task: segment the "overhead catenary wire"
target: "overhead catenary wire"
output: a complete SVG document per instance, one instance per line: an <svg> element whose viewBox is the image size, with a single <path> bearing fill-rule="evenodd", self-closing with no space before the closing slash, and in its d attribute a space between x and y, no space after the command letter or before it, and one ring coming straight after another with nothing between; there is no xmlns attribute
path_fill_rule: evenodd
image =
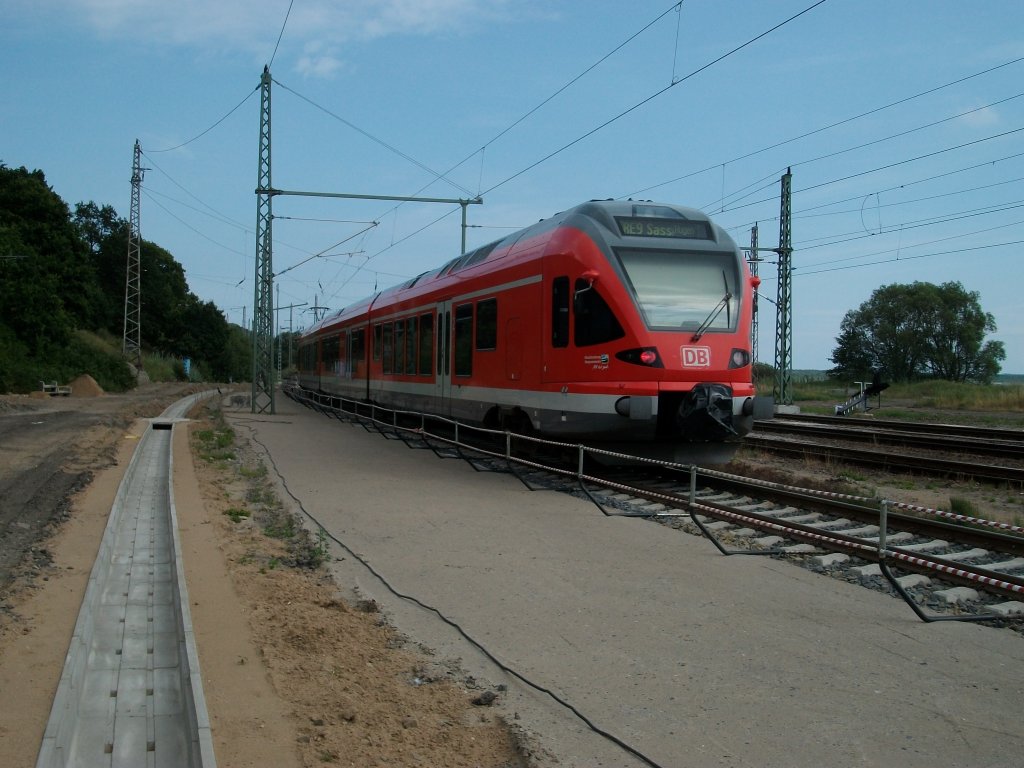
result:
<svg viewBox="0 0 1024 768"><path fill-rule="evenodd" d="M906 251L966 237L971 237L1017 226L1024 224L1024 219L1003 224L959 233L916 243L901 244L898 248L902 251ZM856 261L881 255L892 252L893 248L887 248L866 253L837 258L831 258L825 261L799 265L802 270L814 267L839 264L851 261Z"/></svg>
<svg viewBox="0 0 1024 768"><path fill-rule="evenodd" d="M858 264L829 267L809 271L793 266L793 273L794 277L841 271L889 263L922 259L936 256L956 254L1002 247L1014 246L1024 244L1024 240L1018 240L1000 243L975 246L958 249L907 256L901 255L893 258Z"/></svg>
<svg viewBox="0 0 1024 768"><path fill-rule="evenodd" d="M206 129L192 138L177 145L164 149L146 149L143 154L146 154L148 159L153 160L147 156L151 153L165 153L180 149L194 142L209 133L222 123L249 100L258 90L259 86L257 85L237 104L232 108L223 116Z"/></svg>
<svg viewBox="0 0 1024 768"><path fill-rule="evenodd" d="M1019 57L986 69L896 100L847 118L842 119L736 157L725 161L720 161L706 167L620 196L624 198L646 193L654 189L684 180L720 167L738 162L855 121L878 113L982 76L1019 63L1024 62L1024 57Z"/></svg>
<svg viewBox="0 0 1024 768"><path fill-rule="evenodd" d="M268 63L268 67L272 67L286 27L294 4L294 0L290 0L289 5L271 56Z"/></svg>
<svg viewBox="0 0 1024 768"><path fill-rule="evenodd" d="M969 116L1022 97L1024 92L987 104L918 126L852 146L839 149L813 158L791 162L786 165L788 169L798 168L886 142L898 139L920 131ZM783 172L779 170L773 174L758 180L747 187L719 198L723 211L733 209L724 207L732 202L738 202L764 189L764 185L752 191L747 191L750 186L761 184L768 178L776 178ZM747 192L741 197L735 197L742 192ZM731 202L725 202L731 198ZM708 207L715 205L711 203Z"/></svg>
<svg viewBox="0 0 1024 768"><path fill-rule="evenodd" d="M673 88L728 58L828 1L818 0L811 5L761 33L680 78L674 80L667 86L655 92L592 129L487 189L482 194L488 194L530 171L600 131L643 106L659 97Z"/></svg>

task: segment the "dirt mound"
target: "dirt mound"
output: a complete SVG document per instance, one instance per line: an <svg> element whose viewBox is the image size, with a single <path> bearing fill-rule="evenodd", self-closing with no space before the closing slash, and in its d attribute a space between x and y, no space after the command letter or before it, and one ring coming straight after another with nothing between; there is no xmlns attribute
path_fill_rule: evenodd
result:
<svg viewBox="0 0 1024 768"><path fill-rule="evenodd" d="M73 397L96 397L105 394L101 386L88 374L83 374L70 382Z"/></svg>

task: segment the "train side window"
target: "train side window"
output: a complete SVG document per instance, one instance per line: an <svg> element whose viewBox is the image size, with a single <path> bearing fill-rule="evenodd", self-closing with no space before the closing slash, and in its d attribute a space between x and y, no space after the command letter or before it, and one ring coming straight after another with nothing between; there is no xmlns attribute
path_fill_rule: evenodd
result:
<svg viewBox="0 0 1024 768"><path fill-rule="evenodd" d="M432 375L433 331L433 313L428 313L420 316L419 322L420 328L418 362L418 374L427 376Z"/></svg>
<svg viewBox="0 0 1024 768"><path fill-rule="evenodd" d="M392 325L389 323L383 326L382 333L382 351L383 373L388 374L392 373L393 347L393 342Z"/></svg>
<svg viewBox="0 0 1024 768"><path fill-rule="evenodd" d="M417 317L411 317L406 320L406 339L405 374L416 374L416 369L417 339L416 335L417 325Z"/></svg>
<svg viewBox="0 0 1024 768"><path fill-rule="evenodd" d="M382 358L382 347L383 325L378 323L374 325L373 340L373 360L378 363Z"/></svg>
<svg viewBox="0 0 1024 768"><path fill-rule="evenodd" d="M450 348L452 335L451 332L451 312L447 310L444 314L444 346L445 350L443 366L445 376L450 375L450 370L451 352Z"/></svg>
<svg viewBox="0 0 1024 768"><path fill-rule="evenodd" d="M467 377L472 375L473 315L473 304L464 304L455 307L454 330L454 376Z"/></svg>
<svg viewBox="0 0 1024 768"><path fill-rule="evenodd" d="M488 350L495 350L497 346L497 298L492 298L477 303L476 311L477 315L476 324L476 340L475 347L477 351Z"/></svg>
<svg viewBox="0 0 1024 768"><path fill-rule="evenodd" d="M340 340L338 336L334 336L324 340L323 345L323 364L325 372L330 373L338 373L340 361Z"/></svg>
<svg viewBox="0 0 1024 768"><path fill-rule="evenodd" d="M404 320L399 320L394 323L394 365L393 370L395 374L402 374L405 369L405 324Z"/></svg>
<svg viewBox="0 0 1024 768"><path fill-rule="evenodd" d="M609 342L623 337L625 333L619 322L610 308L590 281L577 279L575 283L574 306L575 321L574 326L574 344L579 347Z"/></svg>
<svg viewBox="0 0 1024 768"><path fill-rule="evenodd" d="M562 276L554 279L552 285L552 344L554 348L568 347L570 318L569 307L569 277Z"/></svg>
<svg viewBox="0 0 1024 768"><path fill-rule="evenodd" d="M365 362L365 341L366 331L361 328L352 332L352 338L350 350L350 370L351 374L357 377L361 376Z"/></svg>

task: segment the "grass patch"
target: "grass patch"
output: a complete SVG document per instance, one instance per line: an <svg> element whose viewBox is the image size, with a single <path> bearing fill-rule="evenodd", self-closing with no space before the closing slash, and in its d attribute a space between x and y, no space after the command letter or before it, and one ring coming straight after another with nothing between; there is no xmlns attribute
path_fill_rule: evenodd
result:
<svg viewBox="0 0 1024 768"><path fill-rule="evenodd" d="M267 473L266 467L261 463L253 467L241 466L239 469L239 474L243 477L249 479L253 479L265 477Z"/></svg>
<svg viewBox="0 0 1024 768"><path fill-rule="evenodd" d="M199 455L205 462L224 461L230 461L235 459L234 443L235 437L232 429L222 423L216 429L195 430L194 437Z"/></svg>
<svg viewBox="0 0 1024 768"><path fill-rule="evenodd" d="M248 510L236 507L232 507L224 511L224 514L230 518L235 523L239 523L244 519L248 519L251 514Z"/></svg>
<svg viewBox="0 0 1024 768"><path fill-rule="evenodd" d="M969 500L962 497L952 496L950 499L950 510L952 513L971 517L981 517L975 505Z"/></svg>

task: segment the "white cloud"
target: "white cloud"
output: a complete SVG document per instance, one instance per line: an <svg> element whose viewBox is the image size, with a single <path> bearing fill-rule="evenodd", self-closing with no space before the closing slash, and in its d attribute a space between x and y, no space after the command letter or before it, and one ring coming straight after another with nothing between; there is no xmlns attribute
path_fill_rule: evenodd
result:
<svg viewBox="0 0 1024 768"><path fill-rule="evenodd" d="M270 55L289 9L289 0L43 0L32 3L21 0L22 13L35 15L44 9L59 14L63 19L79 20L104 38L129 38L157 45L179 45ZM311 43L328 46L395 35L423 35L464 33L481 24L512 18L513 11L521 18L524 3L513 10L510 0L296 0L291 10L281 46L296 51ZM302 66L332 72L338 68L328 57L314 61L304 52Z"/></svg>
<svg viewBox="0 0 1024 768"><path fill-rule="evenodd" d="M997 125L1001 122L1001 118L998 112L992 107L986 107L974 110L962 115L958 121L972 128L983 127L987 127Z"/></svg>
<svg viewBox="0 0 1024 768"><path fill-rule="evenodd" d="M343 49L352 43L399 35L418 36L469 34L483 26L551 15L538 0L295 0L289 14L289 0L11 0L11 20L69 24L86 28L103 41L118 40L129 41L153 47L186 47L203 54L243 54L259 65L270 60L287 14L288 19L276 57L276 68L292 69L307 77L330 78L345 69Z"/></svg>

